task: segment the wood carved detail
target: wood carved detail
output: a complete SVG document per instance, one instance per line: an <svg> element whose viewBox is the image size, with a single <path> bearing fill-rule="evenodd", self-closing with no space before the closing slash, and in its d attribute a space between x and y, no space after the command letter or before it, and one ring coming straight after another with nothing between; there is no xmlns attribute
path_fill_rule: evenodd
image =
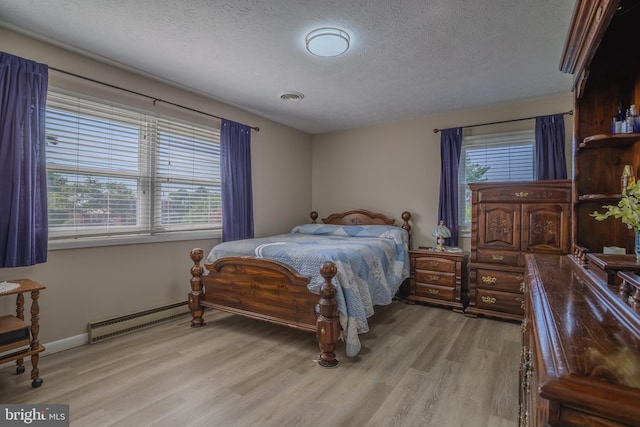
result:
<svg viewBox="0 0 640 427"><path fill-rule="evenodd" d="M554 236L557 234L557 230L556 223L551 220L545 220L547 221L537 222L532 225L532 233L536 235L543 236Z"/></svg>
<svg viewBox="0 0 640 427"><path fill-rule="evenodd" d="M489 225L489 230L496 233L503 234L512 234L512 226L511 222L505 219L491 218Z"/></svg>

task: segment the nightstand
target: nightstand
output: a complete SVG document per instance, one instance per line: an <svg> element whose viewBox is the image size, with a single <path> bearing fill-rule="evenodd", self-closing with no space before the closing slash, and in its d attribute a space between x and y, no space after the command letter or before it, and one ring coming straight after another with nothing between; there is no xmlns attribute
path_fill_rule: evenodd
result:
<svg viewBox="0 0 640 427"><path fill-rule="evenodd" d="M10 283L17 283L20 287L0 293L0 297L11 295L16 295L16 316L10 315L0 316L0 365L15 360L17 365L16 370L17 375L25 372L24 357L30 357L32 368L31 375L32 387L37 388L44 382L39 376L38 362L40 353L46 349L39 343L39 292L46 287L29 279L11 280ZM24 317L24 309L25 301L23 293L29 292L31 297L30 317L30 323L26 323Z"/></svg>
<svg viewBox="0 0 640 427"><path fill-rule="evenodd" d="M452 307L456 311L464 312L469 300L469 291L468 272L469 252L463 251L459 252L439 251L428 249L409 250L410 258L410 279L408 301Z"/></svg>

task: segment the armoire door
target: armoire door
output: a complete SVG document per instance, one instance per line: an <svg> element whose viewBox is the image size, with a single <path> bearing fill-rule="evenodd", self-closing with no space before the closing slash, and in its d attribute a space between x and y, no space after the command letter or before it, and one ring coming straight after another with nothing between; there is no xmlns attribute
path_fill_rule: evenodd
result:
<svg viewBox="0 0 640 427"><path fill-rule="evenodd" d="M522 240L521 246L523 251L554 253L563 254L569 252L569 232L570 228L569 207L567 204L534 204L522 204L523 229L521 234Z"/></svg>
<svg viewBox="0 0 640 427"><path fill-rule="evenodd" d="M499 203L482 203L478 205L478 248L513 250L517 251L520 250L521 238L520 234L521 214L521 204Z"/></svg>

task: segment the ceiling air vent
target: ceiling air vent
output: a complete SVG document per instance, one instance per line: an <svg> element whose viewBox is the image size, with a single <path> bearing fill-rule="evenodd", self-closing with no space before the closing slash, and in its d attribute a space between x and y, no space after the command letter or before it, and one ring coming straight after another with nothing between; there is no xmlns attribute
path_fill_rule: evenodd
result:
<svg viewBox="0 0 640 427"><path fill-rule="evenodd" d="M284 101L299 101L303 99L305 95L299 92L286 92L281 94L280 95L280 99Z"/></svg>

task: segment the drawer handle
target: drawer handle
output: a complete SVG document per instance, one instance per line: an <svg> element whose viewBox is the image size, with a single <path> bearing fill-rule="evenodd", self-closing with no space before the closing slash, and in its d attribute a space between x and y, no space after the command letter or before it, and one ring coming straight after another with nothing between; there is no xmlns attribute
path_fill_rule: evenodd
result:
<svg viewBox="0 0 640 427"><path fill-rule="evenodd" d="M524 276L520 275L519 275L515 277L517 281L522 282L524 280Z"/></svg>
<svg viewBox="0 0 640 427"><path fill-rule="evenodd" d="M496 261L500 261L504 260L504 256L502 255L494 255L496 254L492 255L492 259Z"/></svg>
<svg viewBox="0 0 640 427"><path fill-rule="evenodd" d="M514 194L515 196L520 198L524 198L528 197L528 192L515 192Z"/></svg>
<svg viewBox="0 0 640 427"><path fill-rule="evenodd" d="M440 263L439 262L431 261L430 260L430 265L432 268L436 268L438 267Z"/></svg>
<svg viewBox="0 0 640 427"><path fill-rule="evenodd" d="M525 282L521 282L520 285L520 292L524 293L525 291Z"/></svg>
<svg viewBox="0 0 640 427"><path fill-rule="evenodd" d="M495 284L497 280L497 278L496 277L488 276L482 276L482 281L487 284Z"/></svg>
<svg viewBox="0 0 640 427"><path fill-rule="evenodd" d="M497 300L496 299L495 297L483 296L482 297L482 302L489 304L495 304Z"/></svg>
<svg viewBox="0 0 640 427"><path fill-rule="evenodd" d="M430 275L429 278L431 281L438 281L440 278L440 276L436 275Z"/></svg>
<svg viewBox="0 0 640 427"><path fill-rule="evenodd" d="M439 290L435 289L428 289L428 291L430 294L437 295L439 294Z"/></svg>
<svg viewBox="0 0 640 427"><path fill-rule="evenodd" d="M523 311L525 307L524 299L519 297L515 299L518 302L520 302L520 306Z"/></svg>

